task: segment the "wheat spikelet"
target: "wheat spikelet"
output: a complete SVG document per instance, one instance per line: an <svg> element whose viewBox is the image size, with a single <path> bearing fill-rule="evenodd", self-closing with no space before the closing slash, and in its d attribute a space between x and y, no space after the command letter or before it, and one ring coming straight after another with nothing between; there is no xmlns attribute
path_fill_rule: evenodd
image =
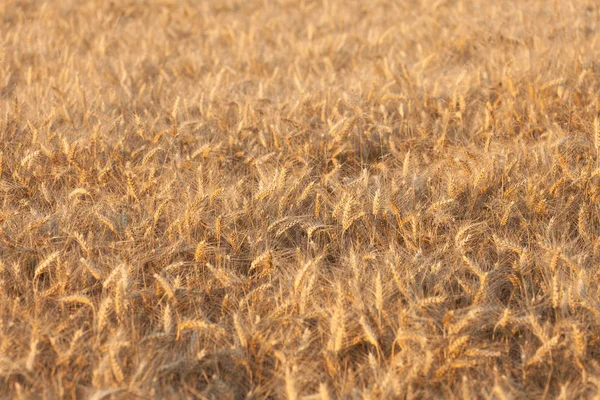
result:
<svg viewBox="0 0 600 400"><path fill-rule="evenodd" d="M326 225L318 224L315 224L308 226L306 230L308 240L310 241L315 233L316 232L320 230L324 230L328 228Z"/></svg>
<svg viewBox="0 0 600 400"><path fill-rule="evenodd" d="M114 307L115 313L119 321L123 320L123 315L125 310L124 299L124 291L123 284L121 283L115 286L114 290Z"/></svg>
<svg viewBox="0 0 600 400"><path fill-rule="evenodd" d="M548 342L548 338L546 334L542 328L533 314L529 314L528 318L527 320L532 331L538 338L542 343L544 343Z"/></svg>
<svg viewBox="0 0 600 400"><path fill-rule="evenodd" d="M507 223L513 206L514 206L515 202L513 201L511 201L506 209L506 210L501 219L500 224L502 226L506 226Z"/></svg>
<svg viewBox="0 0 600 400"><path fill-rule="evenodd" d="M168 304L164 307L162 315L162 320L164 333L169 334L172 332L173 328L172 313L170 304Z"/></svg>
<svg viewBox="0 0 600 400"><path fill-rule="evenodd" d="M554 272L556 271L561 255L561 249L559 248L557 248L553 253L552 257L550 261L550 265L549 266L551 271Z"/></svg>
<svg viewBox="0 0 600 400"><path fill-rule="evenodd" d="M502 352L500 351L485 350L479 349L468 349L464 352L466 356L471 357L476 357L486 359L493 358L497 358L502 356Z"/></svg>
<svg viewBox="0 0 600 400"><path fill-rule="evenodd" d="M321 212L322 202L320 193L317 193L316 197L315 198L314 215L316 219L320 218Z"/></svg>
<svg viewBox="0 0 600 400"><path fill-rule="evenodd" d="M500 319L496 324L494 327L494 331L496 331L499 327L503 328L507 326L507 324L511 321L512 313L510 309L506 308L503 313L502 317Z"/></svg>
<svg viewBox="0 0 600 400"><path fill-rule="evenodd" d="M517 194L516 192L523 187L524 183L524 181L523 181L509 187L503 194L503 199L508 200L513 200L515 195Z"/></svg>
<svg viewBox="0 0 600 400"><path fill-rule="evenodd" d="M460 188L456 181L455 177L453 175L449 175L447 178L447 196L452 199L456 199L459 194Z"/></svg>
<svg viewBox="0 0 600 400"><path fill-rule="evenodd" d="M321 400L330 400L331 398L329 394L329 391L326 384L324 383L320 383L319 388L319 395Z"/></svg>
<svg viewBox="0 0 600 400"><path fill-rule="evenodd" d="M485 273L471 260L468 257L464 255L463 254L462 258L465 263L472 272L476 275L483 281L487 275L487 273Z"/></svg>
<svg viewBox="0 0 600 400"><path fill-rule="evenodd" d="M113 223L107 218L97 213L95 215L98 220L107 227L108 227L111 232L115 235L118 235L118 233Z"/></svg>
<svg viewBox="0 0 600 400"><path fill-rule="evenodd" d="M204 321L200 320L185 320L187 321L180 322L177 327L177 338L179 339L181 335L181 333L187 330L195 330L200 329L200 330L208 328L212 326L208 323Z"/></svg>
<svg viewBox="0 0 600 400"><path fill-rule="evenodd" d="M405 155L403 163L402 172L402 177L405 181L408 176L410 165L410 158L411 152L409 149Z"/></svg>
<svg viewBox="0 0 600 400"><path fill-rule="evenodd" d="M446 300L447 299L443 296L434 296L422 299L417 302L417 306L421 308L425 308L431 306L435 306L441 304L443 304Z"/></svg>
<svg viewBox="0 0 600 400"><path fill-rule="evenodd" d="M450 362L445 362L435 370L434 376L437 380L443 377L452 369L451 364Z"/></svg>
<svg viewBox="0 0 600 400"><path fill-rule="evenodd" d="M254 198L255 200L262 201L271 196L276 191L276 187L274 183L266 188L256 193L255 197Z"/></svg>
<svg viewBox="0 0 600 400"><path fill-rule="evenodd" d="M351 227L354 223L360 219L365 216L365 213L361 211L359 213L349 216L349 218L344 220L342 226L342 233L343 233Z"/></svg>
<svg viewBox="0 0 600 400"><path fill-rule="evenodd" d="M560 285L558 279L558 274L555 273L552 278L552 291L551 295L552 307L557 310L561 302L561 296L562 292L560 289Z"/></svg>
<svg viewBox="0 0 600 400"><path fill-rule="evenodd" d="M50 288L46 290L41 293L41 297L45 298L53 295L59 291L63 290L60 284L55 284L57 285L54 285Z"/></svg>
<svg viewBox="0 0 600 400"><path fill-rule="evenodd" d="M600 152L600 119L597 115L594 119L594 145L597 151Z"/></svg>
<svg viewBox="0 0 600 400"><path fill-rule="evenodd" d="M462 375L461 386L461 394L463 399L469 399L473 398L473 396L469 387L469 380L466 375Z"/></svg>
<svg viewBox="0 0 600 400"><path fill-rule="evenodd" d="M168 297L169 299L173 299L175 296L174 290L173 289L167 280L158 274L156 272L153 276Z"/></svg>
<svg viewBox="0 0 600 400"><path fill-rule="evenodd" d="M141 164L143 166L147 165L155 154L159 151L163 150L162 149L161 147L155 147L149 151L144 157Z"/></svg>
<svg viewBox="0 0 600 400"><path fill-rule="evenodd" d="M269 274L273 268L273 264L272 260L273 258L271 250L266 250L266 251L256 258L255 258L251 264L249 271L252 271L258 268L262 269L259 274L261 276L265 276Z"/></svg>
<svg viewBox="0 0 600 400"><path fill-rule="evenodd" d="M276 237L283 235L286 231L300 223L302 221L299 219L292 219L292 220L282 224L275 234Z"/></svg>
<svg viewBox="0 0 600 400"><path fill-rule="evenodd" d="M25 366L28 371L33 371L35 360L36 359L39 340L39 334L37 325L33 324L32 330L29 349L29 353L26 359Z"/></svg>
<svg viewBox="0 0 600 400"><path fill-rule="evenodd" d="M560 339L560 335L556 335L542 344L536 351L532 358L528 359L525 365L530 366L536 364L542 361L543 357L553 348L557 345Z"/></svg>
<svg viewBox="0 0 600 400"><path fill-rule="evenodd" d="M48 256L41 262L38 264L36 268L34 273L34 277L37 277L44 272L49 265L59 258L60 253L61 252L57 251Z"/></svg>
<svg viewBox="0 0 600 400"><path fill-rule="evenodd" d="M105 182L107 178L113 174L113 167L112 165L108 165L108 166L101 170L97 175L97 180L100 182Z"/></svg>
<svg viewBox="0 0 600 400"><path fill-rule="evenodd" d="M507 240L502 239L498 237L498 236L494 234L493 237L495 243L498 249L506 249L510 250L514 252L520 256L526 252L522 249L522 248L515 244Z"/></svg>
<svg viewBox="0 0 600 400"><path fill-rule="evenodd" d="M559 255L561 261L562 260L573 272L578 273L582 271L580 266L579 266L577 262L574 261L569 257L565 254L561 252Z"/></svg>
<svg viewBox="0 0 600 400"><path fill-rule="evenodd" d="M478 304L484 299L486 294L486 290L485 290L487 285L489 273L488 274L487 272L480 276L480 286L478 291L473 301L474 304Z"/></svg>
<svg viewBox="0 0 600 400"><path fill-rule="evenodd" d="M221 238L222 234L222 215L219 215L215 220L215 234L216 240L218 245L220 245Z"/></svg>
<svg viewBox="0 0 600 400"><path fill-rule="evenodd" d="M587 339L585 335L574 322L572 325L573 346L574 352L577 357L582 360L584 359L587 351Z"/></svg>
<svg viewBox="0 0 600 400"><path fill-rule="evenodd" d="M88 244L86 240L83 236L83 235L78 232L74 232L73 235L75 238L77 242L81 247L84 252L89 255L90 252Z"/></svg>
<svg viewBox="0 0 600 400"><path fill-rule="evenodd" d="M164 200L156 209L153 216L153 226L156 226L158 221L170 199L166 199L168 200Z"/></svg>
<svg viewBox="0 0 600 400"><path fill-rule="evenodd" d="M331 335L328 347L337 353L343 348L343 344L345 336L345 314L343 302L341 284L338 283L337 286L338 299L330 323L330 333Z"/></svg>
<svg viewBox="0 0 600 400"><path fill-rule="evenodd" d="M123 382L125 378L123 371L118 361L117 356L117 351L118 351L114 346L110 346L109 351L109 358L111 369L116 380L119 383Z"/></svg>
<svg viewBox="0 0 600 400"><path fill-rule="evenodd" d="M162 269L166 272L171 272L189 264L184 261L180 261L173 263L166 266Z"/></svg>
<svg viewBox="0 0 600 400"><path fill-rule="evenodd" d="M316 183L316 181L312 181L305 187L300 195L296 200L295 204L298 206L308 198L308 197L312 192Z"/></svg>
<svg viewBox="0 0 600 400"><path fill-rule="evenodd" d="M346 193L344 193L341 198L337 201L332 211L332 217L338 219L343 219L343 216L344 212L350 213L351 201L350 196Z"/></svg>
<svg viewBox="0 0 600 400"><path fill-rule="evenodd" d="M308 273L308 272L304 275L308 275L308 279L306 279L306 284L302 290L300 290L300 298L299 304L300 312L302 313L306 312L308 302L318 277L316 273ZM302 282L305 280L303 276L300 282Z"/></svg>
<svg viewBox="0 0 600 400"><path fill-rule="evenodd" d="M293 375L294 373L291 368L287 367L285 373L285 378L287 399L292 400L296 400L298 399L298 395L296 387L296 383Z"/></svg>
<svg viewBox="0 0 600 400"><path fill-rule="evenodd" d="M466 244L470 238L470 235L466 235L469 229L470 229L474 226L471 224L462 227L458 230L455 236L455 246L463 256L466 252L466 247L465 249Z"/></svg>
<svg viewBox="0 0 600 400"><path fill-rule="evenodd" d="M245 348L247 347L248 343L247 339L246 334L241 324L239 316L239 313L235 313L233 316L234 327L238 338L242 347Z"/></svg>
<svg viewBox="0 0 600 400"><path fill-rule="evenodd" d="M434 203L430 206L429 211L430 212L435 212L454 203L455 199L446 199Z"/></svg>
<svg viewBox="0 0 600 400"><path fill-rule="evenodd" d="M313 264L312 262L305 262L302 267L295 276L293 285L294 293L298 294L301 286L305 280L308 271Z"/></svg>
<svg viewBox="0 0 600 400"><path fill-rule="evenodd" d="M75 197L82 195L89 195L89 192L84 188L76 188L78 189L74 189L71 193L70 191L69 196L68 194L69 199L73 199Z"/></svg>
<svg viewBox="0 0 600 400"><path fill-rule="evenodd" d="M595 307L591 307L587 302L580 302L577 297L574 289L569 286L566 289L566 294L567 304L569 311L574 315L579 304L593 313L598 317L600 317L600 313Z"/></svg>
<svg viewBox="0 0 600 400"><path fill-rule="evenodd" d="M371 327L366 320L364 316L361 316L359 322L362 328L363 328L364 336L368 342L374 346L374 347L379 348L379 344L375 333Z"/></svg>
<svg viewBox="0 0 600 400"><path fill-rule="evenodd" d="M484 193L488 187L485 183L489 181L488 172L485 168L482 168L480 172L478 173L473 182L473 185L474 189L478 189L479 193Z"/></svg>
<svg viewBox="0 0 600 400"><path fill-rule="evenodd" d="M207 247L205 240L203 240L197 243L194 255L194 261L197 262L202 262L205 258Z"/></svg>
<svg viewBox="0 0 600 400"><path fill-rule="evenodd" d="M592 230L590 222L588 217L588 213L587 206L584 204L581 205L578 215L578 231L581 237L587 240L591 240L591 234Z"/></svg>
<svg viewBox="0 0 600 400"><path fill-rule="evenodd" d="M466 161L462 160L457 160L457 162L458 164L468 177L471 177L472 175L472 171L469 165Z"/></svg>
<svg viewBox="0 0 600 400"><path fill-rule="evenodd" d="M448 329L449 333L454 335L457 334L470 325L482 312L482 308L478 307L473 309L463 318L459 322L455 324L451 324Z"/></svg>
<svg viewBox="0 0 600 400"><path fill-rule="evenodd" d="M375 305L379 315L382 315L384 309L383 288L381 276L381 272L379 271L378 271L375 280Z"/></svg>
<svg viewBox="0 0 600 400"><path fill-rule="evenodd" d="M567 182L568 181L567 177L562 177L556 181L551 187L549 191L555 198L559 195L560 195L560 191Z"/></svg>
<svg viewBox="0 0 600 400"><path fill-rule="evenodd" d="M214 277L224 286L230 286L239 283L239 279L227 272L222 268L215 268L211 263L205 263L206 267L210 270Z"/></svg>
<svg viewBox="0 0 600 400"><path fill-rule="evenodd" d="M96 322L98 332L102 332L102 331L108 320L109 315L112 307L112 298L106 297L100 304L99 310L97 316L97 324Z"/></svg>
<svg viewBox="0 0 600 400"><path fill-rule="evenodd" d="M123 264L116 268L113 268L112 270L103 282L103 288L107 288L116 280L119 275L122 277L123 276L124 264Z"/></svg>
<svg viewBox="0 0 600 400"><path fill-rule="evenodd" d="M463 335L453 340L448 347L447 352L448 356L452 359L457 358L460 353L464 347L465 346L466 346L470 339L470 335Z"/></svg>
<svg viewBox="0 0 600 400"><path fill-rule="evenodd" d="M22 158L20 165L23 167L30 168L31 165L37 156L39 156L40 152L40 150L37 150L30 153L30 154Z"/></svg>
<svg viewBox="0 0 600 400"><path fill-rule="evenodd" d="M381 208L381 188L378 188L375 192L373 199L372 213L374 217L377 217Z"/></svg>
<svg viewBox="0 0 600 400"><path fill-rule="evenodd" d="M364 215L364 212L359 212L353 211L354 207L353 206L354 202L353 196L346 196L344 202L339 204L343 204L343 206L336 210L334 210L333 216L337 217L338 213L338 209L341 213L342 225L343 231L347 230L356 220Z"/></svg>
<svg viewBox="0 0 600 400"><path fill-rule="evenodd" d="M90 298L84 295L69 295L71 296L66 296L62 298L61 299L62 302L69 303L78 303L87 305L93 309L91 310L95 310L94 304L93 303Z"/></svg>
<svg viewBox="0 0 600 400"><path fill-rule="evenodd" d="M219 188L215 190L214 190L209 197L210 203L213 204L217 197L218 197L223 193L224 189L223 188Z"/></svg>
<svg viewBox="0 0 600 400"><path fill-rule="evenodd" d="M138 202L139 202L138 191L137 185L134 180L132 175L129 173L127 173L126 176L127 191L128 195Z"/></svg>

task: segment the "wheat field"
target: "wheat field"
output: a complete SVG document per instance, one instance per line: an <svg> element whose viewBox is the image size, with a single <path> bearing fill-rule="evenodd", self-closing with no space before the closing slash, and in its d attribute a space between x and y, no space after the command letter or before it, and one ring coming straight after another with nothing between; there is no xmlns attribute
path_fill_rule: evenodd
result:
<svg viewBox="0 0 600 400"><path fill-rule="evenodd" d="M0 398L15 399L429 399L599 398L600 391L600 7L597 1L359 0L125 0L3 0L0 11Z"/></svg>

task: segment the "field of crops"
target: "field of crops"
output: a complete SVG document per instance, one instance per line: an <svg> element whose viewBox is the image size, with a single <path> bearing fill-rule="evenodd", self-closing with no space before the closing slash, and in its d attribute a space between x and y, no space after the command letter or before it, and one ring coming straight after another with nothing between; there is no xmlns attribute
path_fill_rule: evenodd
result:
<svg viewBox="0 0 600 400"><path fill-rule="evenodd" d="M600 394L600 5L596 0L527 1L433 0L125 0L0 1L0 398L51 399L216 399L591 398Z"/></svg>

